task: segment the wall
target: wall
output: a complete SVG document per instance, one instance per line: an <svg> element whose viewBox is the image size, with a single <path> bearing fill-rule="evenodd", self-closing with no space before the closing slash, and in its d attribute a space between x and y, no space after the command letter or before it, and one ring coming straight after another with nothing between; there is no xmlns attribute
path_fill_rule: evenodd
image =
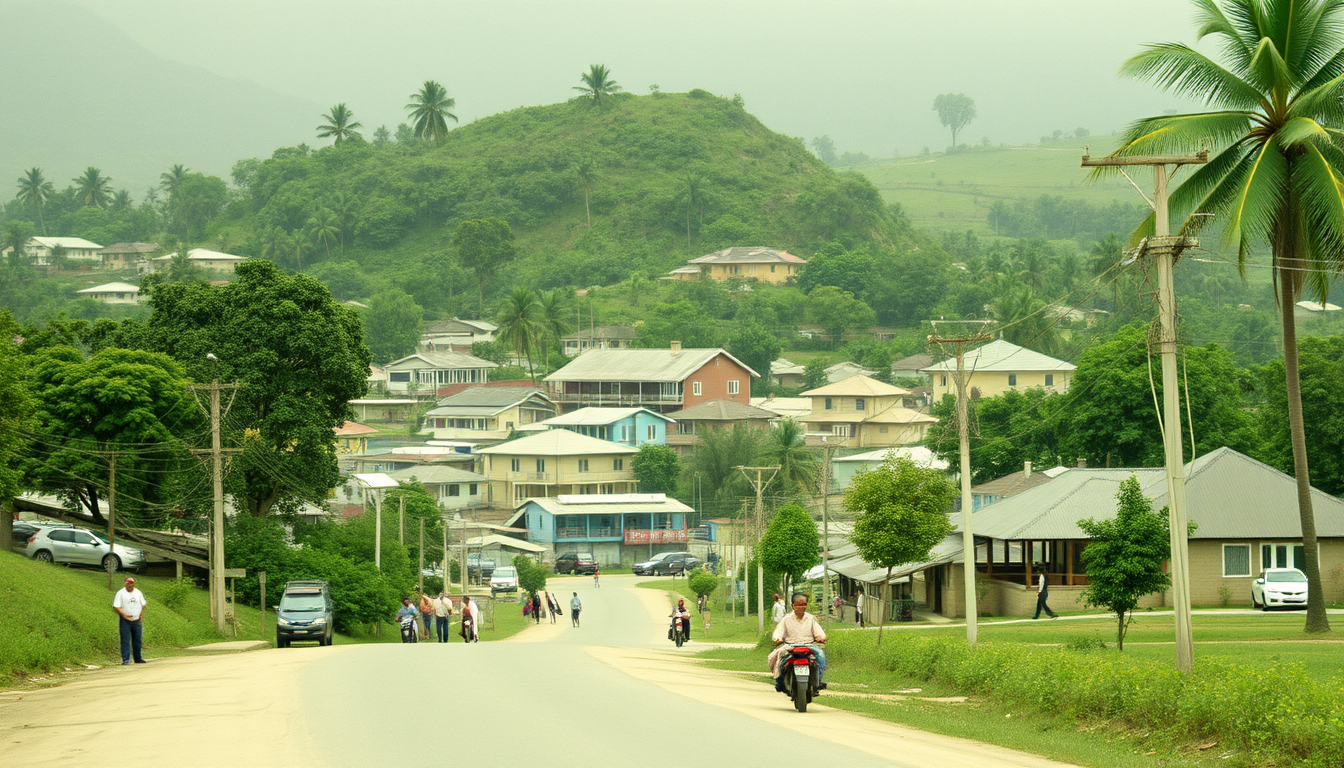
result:
<svg viewBox="0 0 1344 768"><path fill-rule="evenodd" d="M1195 540L1190 542L1191 598L1193 606L1221 606L1220 587L1227 586L1229 593L1229 605L1250 606L1250 586L1261 570L1260 540ZM1327 603L1344 600L1344 540L1333 538L1319 538L1319 547L1321 577ZM1223 577L1222 547L1224 543L1251 544L1251 563L1252 575L1247 577ZM1281 539L1263 541L1263 543L1285 543Z"/></svg>
<svg viewBox="0 0 1344 768"><path fill-rule="evenodd" d="M750 405L750 397L751 375L725 355L719 354L685 379L682 408L687 408L713 400L730 400L746 405ZM729 380L736 380L738 384L738 394L728 394L728 384ZM701 394L697 396L693 394L695 382L701 383Z"/></svg>
<svg viewBox="0 0 1344 768"><path fill-rule="evenodd" d="M1072 371L1036 372L1016 372L1017 381L1015 386L1008 386L1009 372L992 372L980 371L971 374L968 387L978 388L982 397L997 396L1011 389L1021 390L1033 387L1043 387L1050 391L1064 392L1068 390ZM935 372L930 375L934 401L939 400L945 394L956 394L954 374ZM1045 379L1047 375L1053 375L1053 385L1046 388ZM947 381L944 385L944 375Z"/></svg>

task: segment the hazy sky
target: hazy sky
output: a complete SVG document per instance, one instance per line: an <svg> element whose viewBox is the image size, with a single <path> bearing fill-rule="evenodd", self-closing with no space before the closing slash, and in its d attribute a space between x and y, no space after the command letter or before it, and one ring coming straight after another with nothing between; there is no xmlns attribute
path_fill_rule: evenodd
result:
<svg viewBox="0 0 1344 768"><path fill-rule="evenodd" d="M593 1L313 0L79 0L160 56L196 65L224 76L241 77L322 105L346 101L367 129L404 120L406 98L424 79L438 79L457 100L461 122L520 106L563 101L589 63L606 63L626 90L646 94L651 83L671 92L700 87L721 95L743 94L747 108L776 130L807 138L828 133L841 151L863 151L876 156L943 148L950 140L930 107L935 94L964 91L976 100L980 116L962 135L967 139L1024 144L1056 129L1110 132L1137 116L1185 105L1148 87L1117 78L1116 67L1145 41L1192 40L1191 5L1175 0L843 0L830 2L654 0Z"/></svg>

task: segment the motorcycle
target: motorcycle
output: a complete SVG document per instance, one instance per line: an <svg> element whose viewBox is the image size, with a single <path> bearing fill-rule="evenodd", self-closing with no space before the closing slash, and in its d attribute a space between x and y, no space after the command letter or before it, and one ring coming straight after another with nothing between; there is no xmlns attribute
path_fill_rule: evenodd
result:
<svg viewBox="0 0 1344 768"><path fill-rule="evenodd" d="M414 616L406 616L401 619L400 628L402 643L414 643L418 642L418 633Z"/></svg>
<svg viewBox="0 0 1344 768"><path fill-rule="evenodd" d="M791 698L798 712L805 713L809 702L819 693L818 680L819 669L815 652L807 646L794 646L778 663L783 664L782 684L785 694Z"/></svg>
<svg viewBox="0 0 1344 768"><path fill-rule="evenodd" d="M669 630L669 639L674 641L677 647L681 647L688 639L686 629L684 625L686 619L681 616L677 616L673 618L673 623Z"/></svg>

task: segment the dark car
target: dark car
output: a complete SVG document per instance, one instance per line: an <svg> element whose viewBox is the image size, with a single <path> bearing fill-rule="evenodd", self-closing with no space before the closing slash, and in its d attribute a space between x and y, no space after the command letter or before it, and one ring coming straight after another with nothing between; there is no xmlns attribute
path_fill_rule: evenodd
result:
<svg viewBox="0 0 1344 768"><path fill-rule="evenodd" d="M277 608L277 648L287 648L292 641L316 641L320 647L332 645L334 616L332 601L327 583L322 581L290 581L286 585L281 601Z"/></svg>
<svg viewBox="0 0 1344 768"><path fill-rule="evenodd" d="M591 555L582 553L566 553L558 556L555 561L555 573L560 574L579 574L590 575L597 572L598 564Z"/></svg>
<svg viewBox="0 0 1344 768"><path fill-rule="evenodd" d="M633 565L633 572L638 575L664 575L681 574L696 567L699 562L698 558L689 552L666 552L657 554L649 560Z"/></svg>

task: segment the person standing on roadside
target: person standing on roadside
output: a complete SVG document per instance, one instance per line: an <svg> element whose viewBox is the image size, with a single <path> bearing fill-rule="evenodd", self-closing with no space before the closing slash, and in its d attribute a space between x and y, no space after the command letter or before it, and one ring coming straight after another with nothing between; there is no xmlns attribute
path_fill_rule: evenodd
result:
<svg viewBox="0 0 1344 768"><path fill-rule="evenodd" d="M453 611L451 598L444 590L436 600L435 609L435 626L437 642L442 643L449 643L449 632L450 622Z"/></svg>
<svg viewBox="0 0 1344 768"><path fill-rule="evenodd" d="M595 566L593 575L594 581L594 588L600 588L599 578L600 572L600 567Z"/></svg>
<svg viewBox="0 0 1344 768"><path fill-rule="evenodd" d="M866 627L864 612L866 605L866 596L863 590L860 589L856 598L856 624L861 627Z"/></svg>
<svg viewBox="0 0 1344 768"><path fill-rule="evenodd" d="M579 621L579 616L582 606L581 602L577 595L577 592L574 592L570 604L571 617L572 621L572 626L576 628L580 626Z"/></svg>
<svg viewBox="0 0 1344 768"><path fill-rule="evenodd" d="M1037 595L1038 595L1036 610L1033 619L1039 619L1042 610L1048 615L1050 619L1057 619L1058 617L1050 608L1047 603L1048 597L1048 577L1042 568L1038 573Z"/></svg>
<svg viewBox="0 0 1344 768"><path fill-rule="evenodd" d="M552 593L546 593L546 599L550 622L552 624L556 623L557 613L561 610Z"/></svg>
<svg viewBox="0 0 1344 768"><path fill-rule="evenodd" d="M774 601L772 606L771 621L772 625L778 625L783 619L787 611L787 609L779 593L774 593L773 597Z"/></svg>
<svg viewBox="0 0 1344 768"><path fill-rule="evenodd" d="M459 635L462 637L464 642L468 643L472 642L474 630L474 621L472 613L472 604L471 597L464 594Z"/></svg>
<svg viewBox="0 0 1344 768"><path fill-rule="evenodd" d="M427 594L422 592L419 599L418 608L421 620L420 635L420 639L429 641L431 631L430 627L432 619L435 615L435 610L432 599Z"/></svg>
<svg viewBox="0 0 1344 768"><path fill-rule="evenodd" d="M480 618L481 610L477 601L472 600L469 606L471 614L472 620L471 637L470 642L479 643L479 632L481 620Z"/></svg>
<svg viewBox="0 0 1344 768"><path fill-rule="evenodd" d="M147 663L142 654L143 636L143 612L146 605L145 597L135 586L135 579L128 577L124 581L125 589L117 591L112 605L119 617L119 630L122 665L129 665L133 657L134 663L141 664Z"/></svg>
<svg viewBox="0 0 1344 768"><path fill-rule="evenodd" d="M531 598L532 612L534 620L534 623L539 624L542 605L540 597L537 592L533 592Z"/></svg>

